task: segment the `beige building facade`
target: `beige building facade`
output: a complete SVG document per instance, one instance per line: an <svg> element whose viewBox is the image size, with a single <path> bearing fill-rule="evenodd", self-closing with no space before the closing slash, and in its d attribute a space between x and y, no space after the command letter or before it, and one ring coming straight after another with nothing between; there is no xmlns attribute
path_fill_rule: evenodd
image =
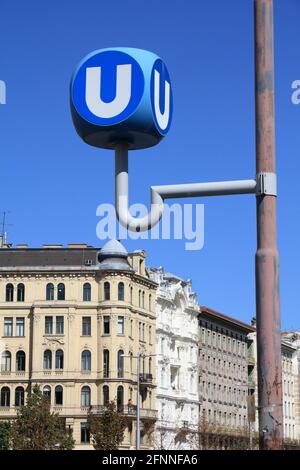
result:
<svg viewBox="0 0 300 470"><path fill-rule="evenodd" d="M247 429L248 425L247 396L254 393L255 387L255 382L253 374L254 364L252 353L252 340L248 339L248 334L256 330L253 327L207 307L201 306L199 314L199 389L200 411L200 422L226 429Z"/></svg>
<svg viewBox="0 0 300 470"><path fill-rule="evenodd" d="M139 252L129 255L118 241L110 241L101 250L83 245L55 246L45 245L40 249L31 249L23 245L16 248L1 248L0 253L0 304L1 390L0 419L10 419L16 416L17 408L26 401L27 392L37 383L43 392L48 395L53 409L66 419L66 426L73 434L77 449L92 449L86 422L88 410L99 414L108 401L116 400L118 411L126 417L127 426L122 448L135 448L137 367L135 356L139 353L143 356L155 353L156 336L155 311L156 283L149 279L145 266L145 252ZM152 448L151 430L156 420L155 375L155 363L152 357L141 357L140 365L141 448Z"/></svg>

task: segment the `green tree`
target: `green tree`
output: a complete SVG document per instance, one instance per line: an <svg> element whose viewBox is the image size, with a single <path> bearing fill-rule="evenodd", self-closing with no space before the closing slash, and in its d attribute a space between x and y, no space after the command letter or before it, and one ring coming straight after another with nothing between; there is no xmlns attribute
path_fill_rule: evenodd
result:
<svg viewBox="0 0 300 470"><path fill-rule="evenodd" d="M116 405L114 401L111 401L100 415L95 414L90 410L88 414L88 423L93 445L96 450L114 450L118 449L124 438L124 433L126 425L126 420L116 409Z"/></svg>
<svg viewBox="0 0 300 470"><path fill-rule="evenodd" d="M11 447L11 443L12 427L10 421L4 421L0 422L0 450L9 450Z"/></svg>
<svg viewBox="0 0 300 470"><path fill-rule="evenodd" d="M35 385L31 393L28 397L26 405L21 407L18 411L17 418L12 424L12 448L15 450L71 450L74 446L74 441L71 435L68 434L65 428L65 420L56 413L50 412L50 403L48 397L42 394L38 385Z"/></svg>

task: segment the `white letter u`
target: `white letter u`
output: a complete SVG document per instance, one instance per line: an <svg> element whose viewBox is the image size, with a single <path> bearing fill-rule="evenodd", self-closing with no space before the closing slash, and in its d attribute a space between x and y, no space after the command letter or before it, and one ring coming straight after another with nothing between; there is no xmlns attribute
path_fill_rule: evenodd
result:
<svg viewBox="0 0 300 470"><path fill-rule="evenodd" d="M154 105L156 118L159 125L162 130L164 130L168 127L170 112L170 84L165 80L165 100L164 113L161 113L159 104L160 98L160 75L158 71L154 69Z"/></svg>
<svg viewBox="0 0 300 470"><path fill-rule="evenodd" d="M86 70L86 104L90 111L96 116L100 118L111 118L120 114L127 107L131 97L131 64L125 64L123 65L117 65L116 90L115 98L109 103L104 102L101 98L101 67L88 67Z"/></svg>

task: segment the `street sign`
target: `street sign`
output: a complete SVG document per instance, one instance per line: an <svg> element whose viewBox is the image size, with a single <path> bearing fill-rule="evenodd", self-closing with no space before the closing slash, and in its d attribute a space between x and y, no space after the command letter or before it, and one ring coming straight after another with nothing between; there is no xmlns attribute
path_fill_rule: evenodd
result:
<svg viewBox="0 0 300 470"><path fill-rule="evenodd" d="M86 143L99 147L114 149L117 143L121 141L127 143L129 149L136 149L149 147L157 144L168 132L171 124L173 103L170 77L164 62L156 55L147 51L131 48L112 48L94 51L83 59L75 71L71 83L71 110L74 124L77 131Z"/></svg>

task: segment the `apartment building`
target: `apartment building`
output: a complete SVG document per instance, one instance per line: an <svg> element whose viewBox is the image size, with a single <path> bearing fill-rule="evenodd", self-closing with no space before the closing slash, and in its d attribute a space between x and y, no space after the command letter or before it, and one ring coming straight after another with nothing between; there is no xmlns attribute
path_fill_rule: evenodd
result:
<svg viewBox="0 0 300 470"><path fill-rule="evenodd" d="M66 427L73 433L77 449L91 449L89 432L86 422L88 409L98 414L110 400L116 400L118 411L126 417L127 426L122 448L131 448L135 446L137 366L135 357L138 353L142 355L140 364L141 448L152 448L151 434L146 431L152 428L156 419L155 366L153 357L142 357L156 352L156 325L155 302L157 284L147 276L144 251L129 254L119 242L112 240L101 249L85 245L71 244L66 247L59 245L45 245L41 248L29 248L25 245L20 245L15 248L7 247L0 249L0 327L1 365L0 388L1 395L0 419L10 419L16 416L17 409L25 402L27 394L36 383L51 401L52 409L65 418Z"/></svg>
<svg viewBox="0 0 300 470"><path fill-rule="evenodd" d="M158 284L156 307L157 322L156 327L157 375L157 399L158 419L156 425L156 449L192 449L194 444L194 435L198 428L199 399L197 382L198 368L197 350L198 346L198 308L195 294L192 290L191 281L185 281L173 274L165 272L163 268L149 268L149 277Z"/></svg>
<svg viewBox="0 0 300 470"><path fill-rule="evenodd" d="M248 338L249 333L254 332L256 328L205 306L201 306L198 316L199 332L199 377L200 423L206 423L213 426L231 429L240 429L248 427L247 396L254 393L255 387L253 347L252 340Z"/></svg>
<svg viewBox="0 0 300 470"><path fill-rule="evenodd" d="M300 353L300 341L296 334L283 333L282 338L281 350L282 356L282 384L283 398L282 402L283 414L283 436L285 440L300 440L300 415L299 402L300 398L299 389ZM256 333L252 333L250 336L253 341L253 350L255 361L254 375L257 375L257 369L256 364L257 360L256 345ZM258 411L255 426L255 428L258 432ZM258 406L257 394L256 392L256 406Z"/></svg>

